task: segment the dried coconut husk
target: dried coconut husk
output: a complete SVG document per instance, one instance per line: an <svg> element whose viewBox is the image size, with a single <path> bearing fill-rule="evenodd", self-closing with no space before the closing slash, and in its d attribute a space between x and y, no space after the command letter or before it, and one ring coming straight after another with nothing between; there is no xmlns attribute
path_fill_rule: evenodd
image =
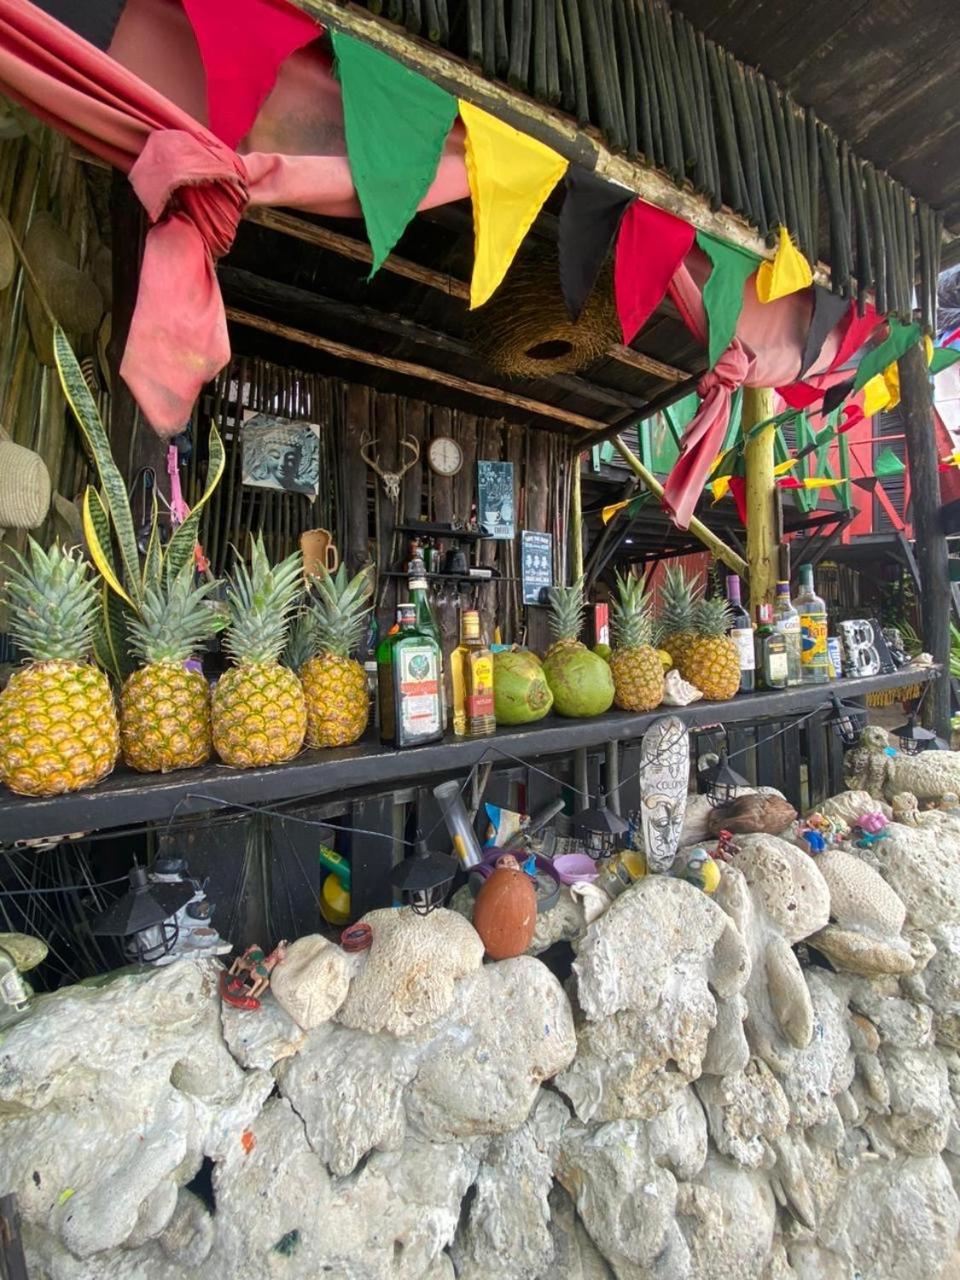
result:
<svg viewBox="0 0 960 1280"><path fill-rule="evenodd" d="M95 333L104 309L103 297L90 274L77 267L77 250L67 233L49 212L41 212L34 217L24 239L23 250L50 310L67 334L73 337ZM26 313L37 357L42 364L53 366L52 327L45 309L32 285L28 283L25 293Z"/></svg>
<svg viewBox="0 0 960 1280"><path fill-rule="evenodd" d="M723 829L735 834L765 833L779 835L798 815L793 806L779 795L753 793L738 797L726 805L712 810L708 818L708 834L716 837Z"/></svg>
<svg viewBox="0 0 960 1280"><path fill-rule="evenodd" d="M620 340L620 328L614 299L612 266L604 269L577 322L570 320L561 291L558 260L555 246L537 245L519 254L500 289L484 307L474 313L471 338L475 348L491 369L513 377L536 378L580 370L600 359Z"/></svg>

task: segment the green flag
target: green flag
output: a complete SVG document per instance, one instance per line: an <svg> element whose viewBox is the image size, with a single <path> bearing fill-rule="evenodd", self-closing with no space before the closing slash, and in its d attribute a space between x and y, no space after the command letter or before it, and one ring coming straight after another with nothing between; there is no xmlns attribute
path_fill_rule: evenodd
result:
<svg viewBox="0 0 960 1280"><path fill-rule="evenodd" d="M879 478L888 478L901 475L905 472L905 463L887 446L877 457L874 464L874 475Z"/></svg>
<svg viewBox="0 0 960 1280"><path fill-rule="evenodd" d="M900 358L909 348L920 340L920 326L916 323L904 325L891 316L889 323L889 336L878 346L867 353L860 362L856 372L853 387L854 392L858 391L875 376L882 373L889 365Z"/></svg>
<svg viewBox="0 0 960 1280"><path fill-rule="evenodd" d="M373 255L370 277L375 274L402 234L434 180L445 141L458 112L456 98L375 48L335 31L331 33L342 93L345 133L350 170L363 212Z"/></svg>
<svg viewBox="0 0 960 1280"><path fill-rule="evenodd" d="M949 367L960 359L960 350L952 348L935 347L929 368L931 375L934 376Z"/></svg>
<svg viewBox="0 0 960 1280"><path fill-rule="evenodd" d="M712 262L712 270L703 291L703 301L708 323L708 365L712 369L733 338L742 308L745 282L760 262L759 257L699 230L696 234L697 245L705 252Z"/></svg>

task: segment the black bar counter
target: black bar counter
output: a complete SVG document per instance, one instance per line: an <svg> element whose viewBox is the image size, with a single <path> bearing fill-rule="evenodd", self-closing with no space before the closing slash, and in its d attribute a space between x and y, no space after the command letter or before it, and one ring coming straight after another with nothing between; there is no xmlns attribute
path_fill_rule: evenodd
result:
<svg viewBox="0 0 960 1280"><path fill-rule="evenodd" d="M840 680L827 684L739 696L728 702L698 702L683 708L662 707L653 713L638 715L616 711L582 721L551 716L530 726L500 729L492 738L454 739L401 751L382 746L371 733L350 748L304 751L292 763L261 769L242 770L213 763L202 768L163 775L138 774L120 767L100 785L88 790L51 798L22 797L0 789L0 843L78 832L119 828L199 813L231 805L275 804L299 799L328 800L356 793L428 784L450 775L464 772L479 762L518 757L526 761L638 739L653 720L673 713L691 728L750 723L805 714L828 702L832 693L853 701L873 692L924 683L938 674L938 668L906 668L891 674Z"/></svg>

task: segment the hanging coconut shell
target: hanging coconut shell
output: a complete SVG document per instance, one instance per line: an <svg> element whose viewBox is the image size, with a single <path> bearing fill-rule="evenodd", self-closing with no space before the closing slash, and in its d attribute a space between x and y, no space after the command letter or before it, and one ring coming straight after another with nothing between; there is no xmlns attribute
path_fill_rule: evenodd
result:
<svg viewBox="0 0 960 1280"><path fill-rule="evenodd" d="M519 956L527 950L532 941L537 919L537 902L534 882L524 871L499 864L478 891L474 906L473 925L483 942L487 955L495 961Z"/></svg>
<svg viewBox="0 0 960 1280"><path fill-rule="evenodd" d="M493 370L515 377L538 378L580 370L604 356L622 338L614 299L612 266L605 267L577 322L570 319L562 294L556 246L539 244L520 251L504 281L488 304L473 313L472 342L478 353Z"/></svg>
<svg viewBox="0 0 960 1280"><path fill-rule="evenodd" d="M797 811L781 795L753 793L738 797L726 805L712 809L708 818L708 831L711 836L717 836L724 830L734 834L766 833L776 835L785 830L797 817Z"/></svg>

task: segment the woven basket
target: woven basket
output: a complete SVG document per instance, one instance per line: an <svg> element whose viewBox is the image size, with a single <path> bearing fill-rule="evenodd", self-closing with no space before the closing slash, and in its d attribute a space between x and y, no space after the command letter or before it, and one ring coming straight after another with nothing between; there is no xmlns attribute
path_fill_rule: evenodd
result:
<svg viewBox="0 0 960 1280"><path fill-rule="evenodd" d="M614 299L612 267L604 269L577 322L570 320L561 291L557 254L554 246L536 245L518 257L495 297L474 315L472 343L491 369L514 377L536 378L583 369L605 355L620 339L620 328Z"/></svg>
<svg viewBox="0 0 960 1280"><path fill-rule="evenodd" d="M51 483L46 464L38 454L6 438L0 438L0 529L34 529L43 522L48 512L51 498Z"/></svg>
<svg viewBox="0 0 960 1280"><path fill-rule="evenodd" d="M52 312L64 330L73 337L95 333L104 310L103 296L89 273L76 266L78 252L67 233L49 212L41 212L33 218L24 241L24 253L37 278L44 297ZM50 366L54 364L50 323L32 287L28 287L25 292L27 317L37 356L41 363Z"/></svg>

